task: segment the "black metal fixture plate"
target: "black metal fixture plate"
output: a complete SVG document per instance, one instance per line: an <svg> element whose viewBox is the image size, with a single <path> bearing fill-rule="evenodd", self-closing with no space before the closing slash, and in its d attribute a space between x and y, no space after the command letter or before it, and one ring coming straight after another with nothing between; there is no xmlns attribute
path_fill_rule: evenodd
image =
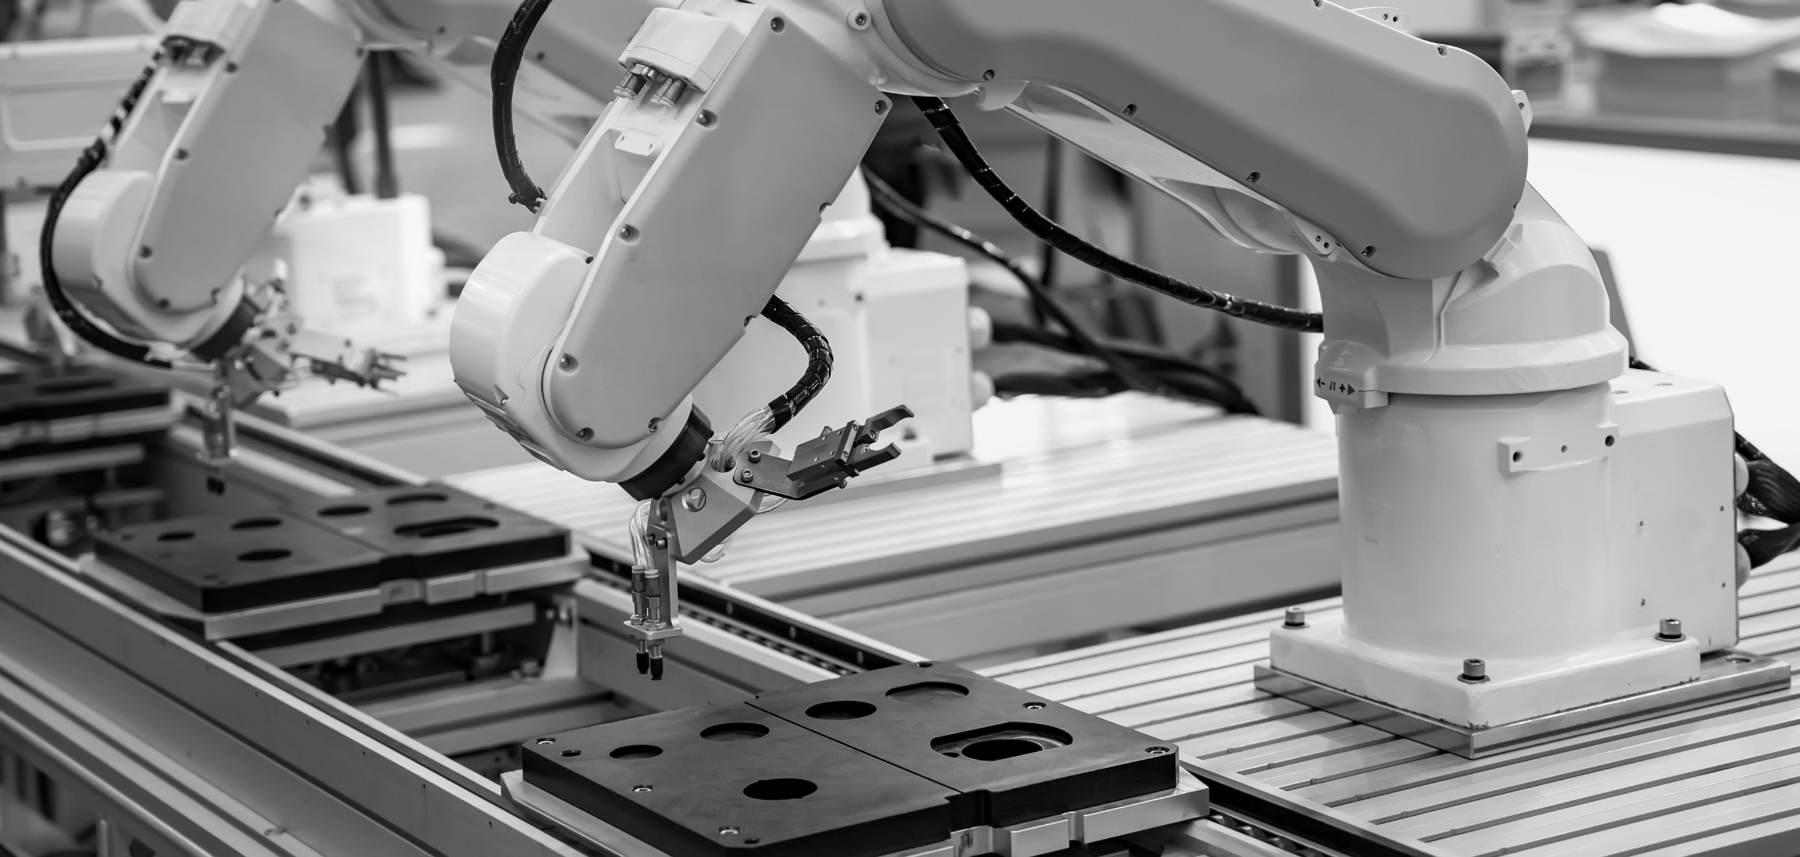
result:
<svg viewBox="0 0 1800 857"><path fill-rule="evenodd" d="M168 387L125 379L90 367L72 366L65 375L52 375L41 369L14 366L0 369L0 425L51 420L168 406L171 401Z"/></svg>
<svg viewBox="0 0 1800 857"><path fill-rule="evenodd" d="M100 559L204 613L226 612L378 586L390 572L383 554L366 545L282 512L258 512L238 518L206 515L153 522L96 534L96 552Z"/></svg>
<svg viewBox="0 0 1800 857"><path fill-rule="evenodd" d="M687 709L591 727L527 742L523 749L525 782L620 827L673 857L759 854L768 857L871 857L944 840L955 830L979 825L1004 826L1169 789L1179 774L1174 750L1151 737L950 665L907 664L761 695L747 703Z"/></svg>
<svg viewBox="0 0 1800 857"><path fill-rule="evenodd" d="M566 556L571 548L568 530L439 483L426 486L394 488L360 492L351 496L290 503L293 513L309 522L380 550L399 565L393 577L423 579L466 571L521 564Z"/></svg>
<svg viewBox="0 0 1800 857"><path fill-rule="evenodd" d="M98 535L95 548L100 558L204 613L230 612L379 587L388 581L433 578L469 571L521 564L567 556L570 537L565 529L442 485L365 491L344 497L301 502L277 511L231 516L207 515L137 525Z"/></svg>
<svg viewBox="0 0 1800 857"><path fill-rule="evenodd" d="M665 712L540 739L524 745L524 774L529 782L677 857L745 854L834 857L881 853L940 841L950 828L950 802L956 793L744 703Z"/></svg>

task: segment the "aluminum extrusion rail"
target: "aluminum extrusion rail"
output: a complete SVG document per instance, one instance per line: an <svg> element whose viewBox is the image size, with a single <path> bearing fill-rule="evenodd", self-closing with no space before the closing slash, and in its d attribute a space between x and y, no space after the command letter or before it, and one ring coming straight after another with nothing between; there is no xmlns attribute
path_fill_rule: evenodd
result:
<svg viewBox="0 0 1800 857"><path fill-rule="evenodd" d="M1355 853L1437 854L1457 857L1746 854L1791 855L1800 851L1800 688L1732 701L1470 761L1258 690L1251 683L1252 668L1268 659L1268 632L1282 620L1279 612L1265 612L991 668L988 675L1179 744L1185 760L1214 785L1216 805L1233 807L1232 782L1241 783L1239 803L1270 808L1259 791L1285 805L1279 813L1348 838L1370 837ZM1788 556L1758 571L1740 591L1742 650L1789 659L1800 658L1800 556ZM1335 613L1339 602L1334 598L1306 605L1313 616Z"/></svg>

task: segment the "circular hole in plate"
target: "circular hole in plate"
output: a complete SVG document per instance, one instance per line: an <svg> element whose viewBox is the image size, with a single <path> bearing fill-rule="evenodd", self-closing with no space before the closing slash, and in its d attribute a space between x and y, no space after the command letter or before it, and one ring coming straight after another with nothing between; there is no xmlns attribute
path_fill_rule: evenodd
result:
<svg viewBox="0 0 1800 857"><path fill-rule="evenodd" d="M969 689L961 685L949 682L924 682L895 688L888 691L885 695L891 699L910 701L932 701L968 697Z"/></svg>
<svg viewBox="0 0 1800 857"><path fill-rule="evenodd" d="M290 550L276 548L270 548L251 551L241 554L237 557L239 561L250 562L264 562L282 559L292 555Z"/></svg>
<svg viewBox="0 0 1800 857"><path fill-rule="evenodd" d="M818 790L818 785L806 779L790 778L777 778L756 781L743 789L743 794L753 799L767 801L797 800L809 796Z"/></svg>
<svg viewBox="0 0 1800 857"><path fill-rule="evenodd" d="M160 534L156 539L161 542L174 542L191 540L195 537L195 533L188 531L171 531Z"/></svg>
<svg viewBox="0 0 1800 857"><path fill-rule="evenodd" d="M1018 738L998 738L973 743L963 748L962 752L964 756L981 761L998 761L1041 751L1044 747L1038 743Z"/></svg>
<svg viewBox="0 0 1800 857"><path fill-rule="evenodd" d="M653 745L627 745L614 750L609 754L613 759L630 760L652 758L661 755L662 749ZM571 755L566 750L563 755Z"/></svg>
<svg viewBox="0 0 1800 857"><path fill-rule="evenodd" d="M319 510L319 514L324 517L346 517L367 514L372 510L369 506L358 504L346 504L325 507Z"/></svg>
<svg viewBox="0 0 1800 857"><path fill-rule="evenodd" d="M265 518L247 518L235 522L230 526L234 530L249 530L273 528L281 525L281 520L276 518Z"/></svg>
<svg viewBox="0 0 1800 857"><path fill-rule="evenodd" d="M807 716L821 720L852 720L872 715L877 709L873 704L855 700L841 700L817 704L806 709Z"/></svg>
<svg viewBox="0 0 1800 857"><path fill-rule="evenodd" d="M701 731L700 735L704 740L724 742L753 740L768 735L770 730L761 724L738 722L714 725Z"/></svg>
<svg viewBox="0 0 1800 857"><path fill-rule="evenodd" d="M399 506L426 503L440 503L448 501L448 496L441 493L423 492L417 493L397 495L388 499L385 503L389 506Z"/></svg>

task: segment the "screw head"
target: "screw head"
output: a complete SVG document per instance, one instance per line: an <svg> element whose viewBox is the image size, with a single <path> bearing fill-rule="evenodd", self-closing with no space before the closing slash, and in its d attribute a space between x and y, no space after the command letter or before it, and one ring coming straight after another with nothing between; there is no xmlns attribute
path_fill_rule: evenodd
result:
<svg viewBox="0 0 1800 857"><path fill-rule="evenodd" d="M754 472L746 467L740 474L740 480L747 483L753 481L754 477Z"/></svg>
<svg viewBox="0 0 1800 857"><path fill-rule="evenodd" d="M653 791L653 787L650 785L637 785L632 788L633 793L648 793Z"/></svg>
<svg viewBox="0 0 1800 857"><path fill-rule="evenodd" d="M1284 619L1284 627L1293 628L1300 628L1308 626L1305 608L1295 606L1286 608Z"/></svg>
<svg viewBox="0 0 1800 857"><path fill-rule="evenodd" d="M627 224L620 227L617 234L620 239L627 242L633 242L638 238L639 232L637 227Z"/></svg>
<svg viewBox="0 0 1800 857"><path fill-rule="evenodd" d="M739 828L732 826L723 826L718 829L719 835L731 836L740 834Z"/></svg>
<svg viewBox="0 0 1800 857"><path fill-rule="evenodd" d="M578 365L577 360L570 355L564 354L559 358L558 367L566 371L572 371Z"/></svg>
<svg viewBox="0 0 1800 857"><path fill-rule="evenodd" d="M591 439L593 435L592 429L584 427L577 431L576 436L578 439L584 442Z"/></svg>
<svg viewBox="0 0 1800 857"><path fill-rule="evenodd" d="M1665 618L1660 621L1657 639L1666 642L1676 642L1685 638L1681 620L1677 618Z"/></svg>
<svg viewBox="0 0 1800 857"><path fill-rule="evenodd" d="M849 13L847 17L849 25L854 29L859 31L868 29L872 23L872 19L870 15L866 10L860 9L855 9Z"/></svg>
<svg viewBox="0 0 1800 857"><path fill-rule="evenodd" d="M874 106L874 112L878 115L882 115L886 113L888 109L888 102L885 100L878 100Z"/></svg>
<svg viewBox="0 0 1800 857"><path fill-rule="evenodd" d="M698 512L705 507L707 500L706 492L701 487L693 487L683 495L683 505L689 512Z"/></svg>
<svg viewBox="0 0 1800 857"><path fill-rule="evenodd" d="M1038 701L1031 701L1023 703L1022 707L1028 710L1041 710L1047 707L1045 703Z"/></svg>
<svg viewBox="0 0 1800 857"><path fill-rule="evenodd" d="M756 463L761 461L763 457L762 451L758 450L750 450L747 455L749 462Z"/></svg>
<svg viewBox="0 0 1800 857"><path fill-rule="evenodd" d="M1463 670L1459 678L1462 682L1471 683L1481 683L1489 680L1486 671L1486 664L1483 659L1475 658L1468 658L1463 661Z"/></svg>

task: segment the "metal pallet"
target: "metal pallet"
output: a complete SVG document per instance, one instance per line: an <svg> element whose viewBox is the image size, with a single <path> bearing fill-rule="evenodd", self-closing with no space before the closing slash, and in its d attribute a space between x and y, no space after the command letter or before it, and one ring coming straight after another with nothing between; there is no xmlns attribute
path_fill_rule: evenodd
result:
<svg viewBox="0 0 1800 857"><path fill-rule="evenodd" d="M1734 854L1800 855L1800 689L1733 701L1472 761L1259 691L1252 684L1252 669L1268 659L1268 633L1282 618L1271 611L990 668L985 674L1178 744L1186 760L1203 768L1235 773L1302 799L1310 812L1362 824L1410 853L1489 857L1505 854L1532 857ZM1800 557L1788 556L1758 571L1740 592L1741 649L1800 661ZM1338 599L1307 604L1309 615L1338 612Z"/></svg>

